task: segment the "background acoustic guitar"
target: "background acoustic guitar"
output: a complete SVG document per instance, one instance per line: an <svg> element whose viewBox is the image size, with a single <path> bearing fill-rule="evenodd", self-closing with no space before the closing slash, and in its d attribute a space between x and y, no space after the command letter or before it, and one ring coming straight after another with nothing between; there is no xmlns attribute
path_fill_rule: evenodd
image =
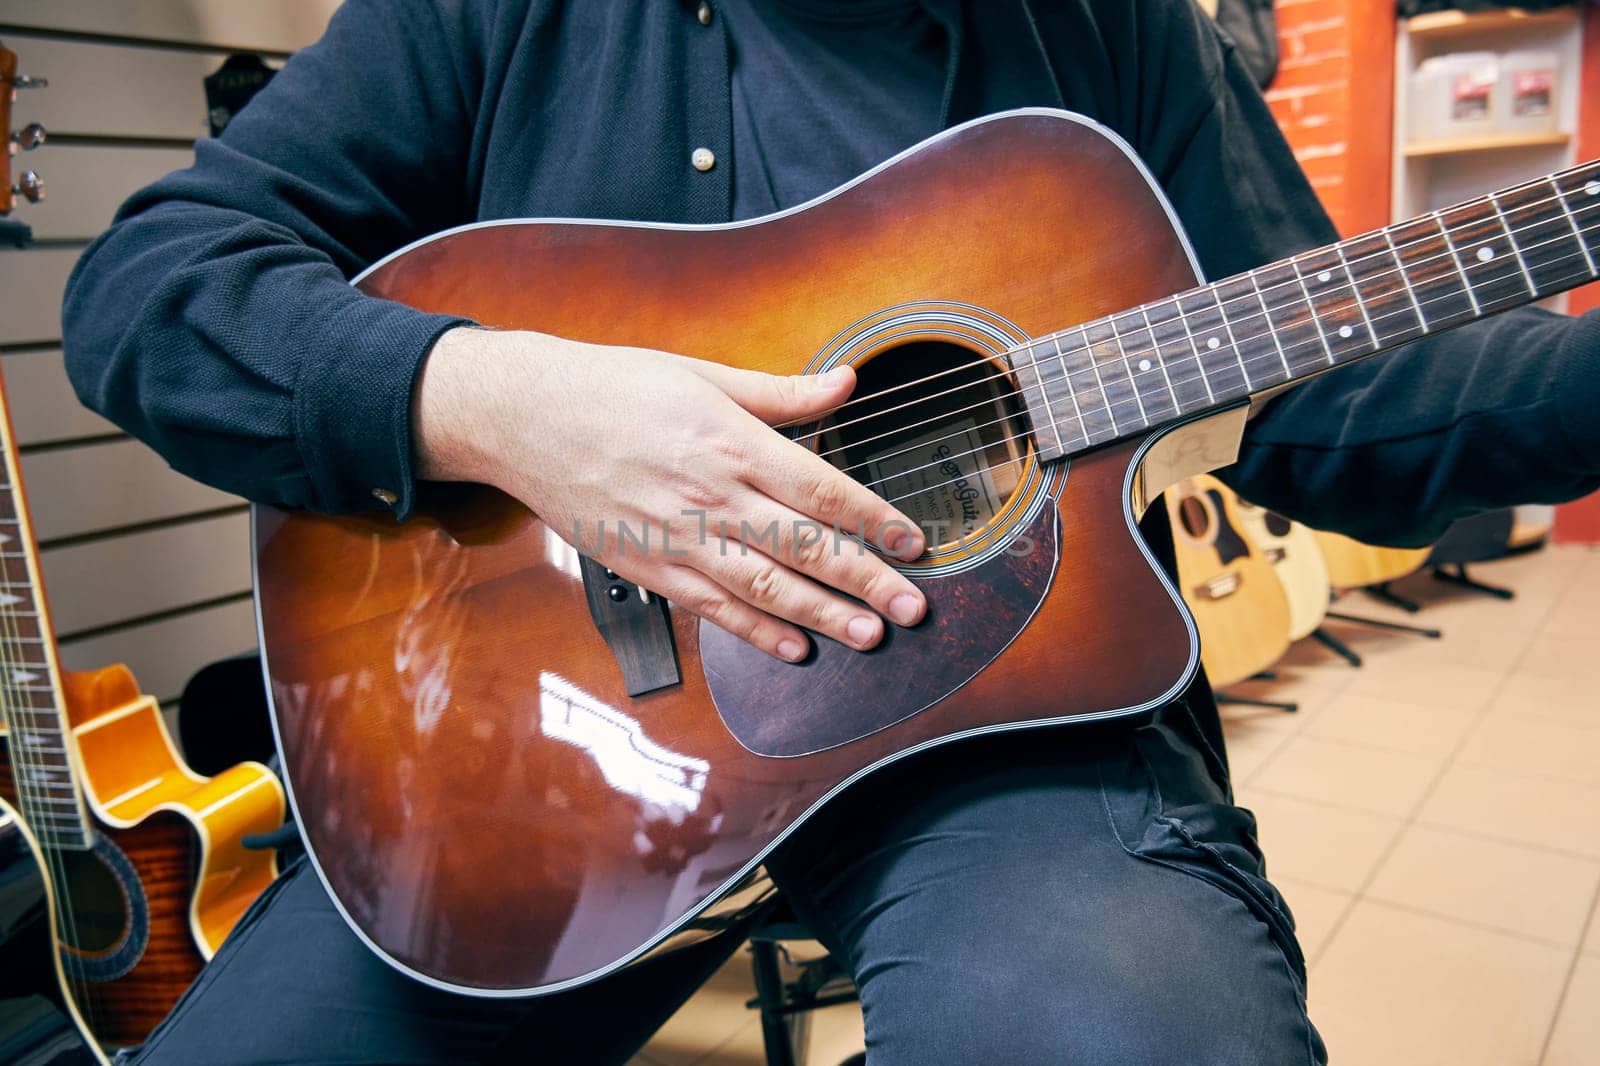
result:
<svg viewBox="0 0 1600 1066"><path fill-rule="evenodd" d="M37 843L10 806L0 799L0 1062L12 1066L81 1066L108 1061L95 1045L73 999L66 993L66 978L51 930L55 926L56 906Z"/></svg>
<svg viewBox="0 0 1600 1066"><path fill-rule="evenodd" d="M1234 495L1233 501L1244 535L1272 565L1285 594L1289 609L1288 639L1291 643L1312 634L1326 618L1329 606L1331 586L1328 570L1314 533L1307 527Z"/></svg>
<svg viewBox="0 0 1600 1066"><path fill-rule="evenodd" d="M1247 537L1234 493L1214 477L1201 475L1182 481L1164 494L1172 525L1180 589L1199 629L1202 659L1209 681L1222 688L1267 669L1288 650L1291 619L1290 605L1272 562Z"/></svg>
<svg viewBox="0 0 1600 1066"><path fill-rule="evenodd" d="M1206 285L1158 187L1121 140L1081 115L1033 108L991 116L950 129L806 206L753 222L700 226L521 220L473 224L423 240L377 263L355 282L363 292L505 329L532 329L587 342L656 348L785 375L853 364L859 385L849 403L790 434L915 517L945 523L922 558L903 566L929 601L927 619L862 655L817 635L805 662L783 664L587 559L518 502L486 486L424 486L407 523L382 515L327 517L257 506L253 512L260 635L285 773L315 867L351 925L391 965L437 986L480 995L535 995L578 986L717 926L769 848L848 781L917 749L982 732L1146 715L1183 690L1199 664L1194 622L1135 530L1139 514L1174 482L1232 462L1249 397L1600 276L1600 165L1590 164Z"/></svg>
<svg viewBox="0 0 1600 1066"><path fill-rule="evenodd" d="M194 773L178 755L155 698L142 694L130 672L121 664L79 674L59 666L3 387L0 383L0 655L0 798L12 804L35 838L55 910L51 928L69 1001L98 1045L107 1048L140 1042L165 1015L248 906L277 873L273 853L242 848L242 836L276 829L284 819L284 795L275 775L259 763L241 763L210 779ZM10 127L10 92L0 93L0 128ZM15 56L0 54L0 76L15 78ZM4 189L11 189L8 154L0 156ZM19 190L38 189L25 174Z"/></svg>
<svg viewBox="0 0 1600 1066"><path fill-rule="evenodd" d="M1432 548L1410 549L1384 547L1366 544L1340 534L1315 529L1314 537L1324 559L1330 585L1337 590L1380 585L1406 576L1420 569L1427 561Z"/></svg>

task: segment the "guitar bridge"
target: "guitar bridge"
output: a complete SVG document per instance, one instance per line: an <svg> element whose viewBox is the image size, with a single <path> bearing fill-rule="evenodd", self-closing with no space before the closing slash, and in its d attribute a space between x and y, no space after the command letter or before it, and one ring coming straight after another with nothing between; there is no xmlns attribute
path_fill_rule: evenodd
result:
<svg viewBox="0 0 1600 1066"><path fill-rule="evenodd" d="M616 659L629 696L636 697L652 691L682 683L668 607L665 599L623 578L591 559L581 556L582 574L589 611L597 629Z"/></svg>

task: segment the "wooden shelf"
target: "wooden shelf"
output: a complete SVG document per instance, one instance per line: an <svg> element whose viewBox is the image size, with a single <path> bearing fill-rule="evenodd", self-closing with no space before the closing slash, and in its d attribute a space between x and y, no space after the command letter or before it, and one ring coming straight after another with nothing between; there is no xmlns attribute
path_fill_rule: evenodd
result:
<svg viewBox="0 0 1600 1066"><path fill-rule="evenodd" d="M1564 27L1576 24L1580 15L1577 8L1561 8L1548 11L1532 12L1516 9L1501 9L1479 12L1443 11L1416 16L1406 21L1407 31L1414 40L1438 39L1512 29L1541 26Z"/></svg>
<svg viewBox="0 0 1600 1066"><path fill-rule="evenodd" d="M1573 135L1565 132L1501 134L1487 136L1411 142L1403 147L1404 155L1410 158L1523 148L1562 146L1569 143Z"/></svg>

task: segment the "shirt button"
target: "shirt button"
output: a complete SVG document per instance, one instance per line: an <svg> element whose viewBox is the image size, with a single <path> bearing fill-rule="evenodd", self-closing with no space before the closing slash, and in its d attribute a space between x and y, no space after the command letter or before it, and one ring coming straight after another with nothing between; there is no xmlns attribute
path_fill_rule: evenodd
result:
<svg viewBox="0 0 1600 1066"><path fill-rule="evenodd" d="M371 493L372 497L389 506L394 506L398 501L398 495L391 491L383 488L372 488Z"/></svg>
<svg viewBox="0 0 1600 1066"><path fill-rule="evenodd" d="M712 8L710 3L702 1L698 6L697 15L698 20L702 26L708 26L712 20Z"/></svg>
<svg viewBox="0 0 1600 1066"><path fill-rule="evenodd" d="M714 153L707 147L699 147L694 149L691 155L691 164L697 171L704 172L710 171L714 167L716 160Z"/></svg>

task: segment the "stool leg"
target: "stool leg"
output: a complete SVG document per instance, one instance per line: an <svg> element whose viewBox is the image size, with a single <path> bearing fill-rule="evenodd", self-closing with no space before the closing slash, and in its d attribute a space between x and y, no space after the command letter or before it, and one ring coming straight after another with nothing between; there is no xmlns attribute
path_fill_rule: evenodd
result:
<svg viewBox="0 0 1600 1066"><path fill-rule="evenodd" d="M780 972L776 945L770 941L752 941L750 946L754 979L759 1003L767 1066L796 1066L790 1030L784 1010L785 1002L784 984Z"/></svg>

